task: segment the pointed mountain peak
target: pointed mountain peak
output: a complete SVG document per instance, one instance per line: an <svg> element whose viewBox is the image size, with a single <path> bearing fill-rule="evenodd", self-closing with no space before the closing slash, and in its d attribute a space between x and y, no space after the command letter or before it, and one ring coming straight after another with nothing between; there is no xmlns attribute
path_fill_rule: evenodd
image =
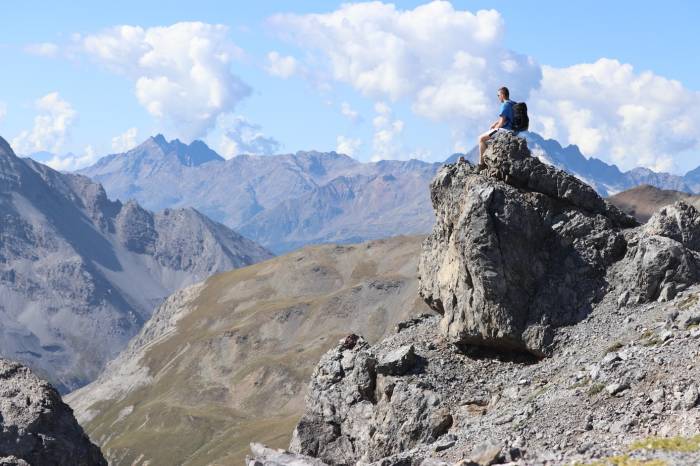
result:
<svg viewBox="0 0 700 466"><path fill-rule="evenodd" d="M151 137L130 152L145 152L149 153L153 145L157 146L165 157L175 157L183 165L192 167L197 166L210 161L224 161L224 158L211 149L202 140L195 140L189 145L182 142L177 138L168 142L161 133Z"/></svg>
<svg viewBox="0 0 700 466"><path fill-rule="evenodd" d="M16 157L16 156L10 145L4 138L0 137L0 156L12 157Z"/></svg>

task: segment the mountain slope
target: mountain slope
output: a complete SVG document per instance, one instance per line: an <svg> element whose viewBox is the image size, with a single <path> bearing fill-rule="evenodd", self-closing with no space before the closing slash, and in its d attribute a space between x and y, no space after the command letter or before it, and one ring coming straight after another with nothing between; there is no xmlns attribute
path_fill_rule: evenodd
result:
<svg viewBox="0 0 700 466"><path fill-rule="evenodd" d="M125 351L111 363L98 380L66 397L77 417L113 465L132 464L173 465L240 464L253 437L282 447L288 442L291 428L300 416L306 383L320 355L348 332L362 332L373 342L390 332L396 322L429 310L417 295L416 267L422 237L401 237L349 246L329 245L310 247L252 266L220 274L171 296L157 311Z"/></svg>
<svg viewBox="0 0 700 466"><path fill-rule="evenodd" d="M218 221L238 230L276 252L284 252L309 243L328 242L353 242L401 234L428 232L432 224L427 186L439 165L415 161L389 161L365 164L338 153L299 152L295 154L271 156L256 156L242 155L226 161L212 161L195 166L187 166L174 157L165 157L156 140L152 138L127 153L108 156L80 172L103 184L110 196L123 199L132 197L151 209L192 206Z"/></svg>
<svg viewBox="0 0 700 466"><path fill-rule="evenodd" d="M134 202L123 203L110 201L101 186L80 175L62 174L34 161L17 158L7 142L0 138L0 302L0 354L23 362L46 377L61 390L76 388L93 379L108 360L116 355L149 317L152 310L163 298L180 288L205 278L213 273L252 263L271 256L265 249L192 209L168 210L154 215Z"/></svg>
<svg viewBox="0 0 700 466"><path fill-rule="evenodd" d="M664 190L648 185L642 185L614 195L608 198L610 202L629 214L634 216L640 221L645 222L657 211L663 207L674 203L681 200L700 209L700 196L696 196L683 192L668 190Z"/></svg>

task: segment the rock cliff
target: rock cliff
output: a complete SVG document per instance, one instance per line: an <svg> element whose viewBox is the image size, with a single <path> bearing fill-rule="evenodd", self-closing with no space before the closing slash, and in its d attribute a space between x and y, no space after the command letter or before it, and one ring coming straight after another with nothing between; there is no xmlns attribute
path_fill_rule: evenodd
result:
<svg viewBox="0 0 700 466"><path fill-rule="evenodd" d="M51 385L37 377L22 365L5 359L0 359L0 464L6 465L87 466L106 466L107 464L98 447L92 444L76 421L70 408L62 402L60 395Z"/></svg>
<svg viewBox="0 0 700 466"><path fill-rule="evenodd" d="M301 464L312 464L305 457L333 465L370 464L379 466L473 464L559 464L624 454L627 461L650 458L670 464L691 464L699 448L686 450L684 456L652 445L664 445L656 436L680 436L674 442L693 442L700 429L696 376L700 314L700 253L697 240L700 229L697 210L681 202L661 210L644 226L600 198L592 189L574 177L531 158L524 140L505 133L494 140L486 154L486 167L480 171L463 161L443 167L430 186L437 219L432 233L424 242L419 266L420 294L442 317L427 317L400 324L397 333L370 347L361 336L350 335L322 357L309 386L304 414L294 432L289 450L299 457L257 449L261 456L249 459L249 464L285 464L291 458ZM264 463L267 454L279 459Z"/></svg>

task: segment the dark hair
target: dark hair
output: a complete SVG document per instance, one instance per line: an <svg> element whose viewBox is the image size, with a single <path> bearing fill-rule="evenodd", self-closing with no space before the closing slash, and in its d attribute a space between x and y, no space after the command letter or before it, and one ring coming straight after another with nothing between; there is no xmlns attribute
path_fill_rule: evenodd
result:
<svg viewBox="0 0 700 466"><path fill-rule="evenodd" d="M504 86L505 87L502 87L498 90L500 94L502 92L505 98L508 99L509 99L509 92L508 88Z"/></svg>

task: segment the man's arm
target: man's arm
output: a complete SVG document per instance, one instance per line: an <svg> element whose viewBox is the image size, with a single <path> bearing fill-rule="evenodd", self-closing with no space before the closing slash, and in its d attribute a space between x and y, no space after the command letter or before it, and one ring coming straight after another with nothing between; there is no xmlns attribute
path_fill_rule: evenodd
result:
<svg viewBox="0 0 700 466"><path fill-rule="evenodd" d="M503 127L506 123L506 118L501 116L490 126L491 129L495 129Z"/></svg>

